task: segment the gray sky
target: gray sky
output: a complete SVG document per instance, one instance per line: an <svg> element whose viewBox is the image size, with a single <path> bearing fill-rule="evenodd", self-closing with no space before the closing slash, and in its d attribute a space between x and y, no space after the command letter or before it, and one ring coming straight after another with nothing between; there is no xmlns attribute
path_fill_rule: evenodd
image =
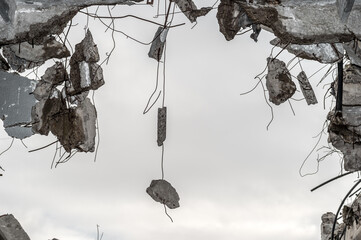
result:
<svg viewBox="0 0 361 240"><path fill-rule="evenodd" d="M95 93L95 98L100 128L100 144L97 162L93 162L94 154L78 154L67 163L50 170L55 146L32 153L26 152L54 141L54 137L34 136L24 141L28 148L24 148L20 141L16 141L11 149L0 157L0 164L6 171L1 180L0 189L2 193L0 214L11 213L19 220L32 239L88 240L96 238L96 224L100 225L105 240L183 239L212 240L220 239L233 240L246 239L251 240L270 239L307 240L320 239L320 219L323 212L336 211L340 201L352 182L354 176L342 179L313 193L308 190L339 173L340 167L339 159L335 156L321 162L319 174L301 179L297 170L318 139L312 138L320 132L330 105L330 98L323 111L322 98L327 88L322 85L315 89L320 104L308 107L305 101L297 102L291 101L297 116L293 116L290 105L274 106L274 120L267 132L266 128L271 116L260 86L253 92L243 97L239 94L252 88L256 82L253 78L263 70L272 47L268 42L273 39L272 34L261 31L258 43L253 42L248 33L227 42L218 30L216 12L212 11L209 15L200 19L194 28L183 15L177 14L173 22L187 25L169 30L167 42L166 81L166 105L168 109L167 139L165 143L165 177L177 190L181 199L180 208L168 211L175 223L170 222L164 213L162 205L153 201L145 192L151 180L161 178L160 163L161 150L156 143L156 115L160 102L146 115L141 114L154 87L157 63L147 56L149 46L140 45L116 33L116 48L107 66L103 67L106 84ZM150 41L158 27L154 25L130 19L116 21L116 27L141 40ZM104 33L105 27L90 18L89 26L103 59L112 47L111 32ZM161 22L163 18L153 19L157 9L146 6L121 6L114 10L114 15L123 15L129 12ZM70 40L74 45L82 39L86 18L82 15L75 18L73 22L79 24L70 31ZM308 77L323 65L304 61L303 66ZM315 171L317 154L313 154L307 163L304 172ZM1 130L0 140L2 149L6 149L12 140ZM315 87L325 70L311 78L311 84ZM283 52L279 58L286 62L293 57ZM295 77L301 69L297 66L292 72ZM321 146L328 143L324 135ZM205 2L199 1L196 5L201 6ZM302 98L298 92L294 98ZM106 15L105 7L100 13ZM275 55L281 49L275 49Z"/></svg>

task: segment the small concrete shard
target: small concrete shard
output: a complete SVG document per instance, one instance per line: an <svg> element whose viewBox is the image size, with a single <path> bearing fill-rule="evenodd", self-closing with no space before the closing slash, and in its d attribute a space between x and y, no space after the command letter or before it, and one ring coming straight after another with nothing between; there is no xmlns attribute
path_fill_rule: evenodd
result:
<svg viewBox="0 0 361 240"><path fill-rule="evenodd" d="M0 56L0 72L1 70L6 71L8 71L10 68L10 66L7 62L2 56L1 54Z"/></svg>
<svg viewBox="0 0 361 240"><path fill-rule="evenodd" d="M287 100L292 97L296 90L296 86L291 79L291 75L286 67L285 63L275 58L268 58L268 72L266 76L266 86L269 92L269 99L273 104L279 105Z"/></svg>
<svg viewBox="0 0 361 240"><path fill-rule="evenodd" d="M168 208L173 209L180 207L179 202L180 198L174 187L168 182L165 180L152 180L151 184L150 185L146 190L147 193L157 202L159 202L166 205Z"/></svg>
<svg viewBox="0 0 361 240"><path fill-rule="evenodd" d="M104 85L104 82L102 68L95 62L99 61L99 55L97 47L93 40L92 36L90 31L88 30L84 39L80 43L75 46L75 51L70 60L70 82L67 88L67 95L76 95L82 92L90 90L95 90Z"/></svg>
<svg viewBox="0 0 361 240"><path fill-rule="evenodd" d="M157 140L158 146L162 146L164 141L165 141L166 137L166 124L167 108L165 107L161 108L158 108L158 115L157 132Z"/></svg>
<svg viewBox="0 0 361 240"><path fill-rule="evenodd" d="M9 136L21 139L31 136L33 133L30 125L32 121L31 116L31 108L35 105L36 101L35 97L31 94L35 88L36 82L25 77L22 77L16 74L0 71L0 92L3 94L0 94L0 117L3 121L4 127Z"/></svg>
<svg viewBox="0 0 361 240"><path fill-rule="evenodd" d="M0 216L0 239L5 240L30 240L29 236L27 234L24 230L21 225L15 217L11 214L8 214Z"/></svg>
<svg viewBox="0 0 361 240"><path fill-rule="evenodd" d="M347 56L349 59L351 64L357 65L357 66L361 67L361 45L359 41L355 40L356 41L353 41L346 43L343 44L343 48L345 49Z"/></svg>
<svg viewBox="0 0 361 240"><path fill-rule="evenodd" d="M336 0L336 4L338 9L338 14L340 18L341 22L346 23L353 7L355 0Z"/></svg>
<svg viewBox="0 0 361 240"><path fill-rule="evenodd" d="M174 1L183 13L192 23L196 21L198 17L203 16L205 16L213 8L209 7L205 7L200 9L198 9L192 0L174 0Z"/></svg>
<svg viewBox="0 0 361 240"><path fill-rule="evenodd" d="M261 31L261 25L259 24L252 24L252 29L253 33L249 36L256 42L258 41L258 37Z"/></svg>
<svg viewBox="0 0 361 240"><path fill-rule="evenodd" d="M342 43L322 43L306 45L290 44L286 44L282 43L280 39L276 38L271 41L270 43L275 46L282 48L286 48L287 51L299 57L304 59L313 60L323 63L334 63L338 61L343 58L343 54L344 50Z"/></svg>
<svg viewBox="0 0 361 240"><path fill-rule="evenodd" d="M42 80L55 86L62 84L64 81L68 81L69 78L63 63L59 62L56 62L53 66L49 67L45 72L45 73L42 77L41 76Z"/></svg>
<svg viewBox="0 0 361 240"><path fill-rule="evenodd" d="M321 226L321 240L329 240L331 237L333 225L336 215L330 212L326 212L328 213L323 214L321 218L322 221ZM335 236L337 236L341 233L343 229L339 223L336 223L335 230ZM340 239L338 238L337 238L335 239Z"/></svg>
<svg viewBox="0 0 361 240"><path fill-rule="evenodd" d="M301 90L305 98L308 105L315 104L319 103L318 102L312 87L304 71L302 71L298 74L297 78L300 85Z"/></svg>
<svg viewBox="0 0 361 240"><path fill-rule="evenodd" d="M220 31L225 37L228 41L232 40L235 36L240 30L241 28L245 28L250 26L254 23L249 18L245 11L238 2L230 0L222 0L218 7L217 17L220 29ZM253 36L257 39L258 34Z"/></svg>
<svg viewBox="0 0 361 240"><path fill-rule="evenodd" d="M159 27L153 39L153 41L151 45L151 47L148 54L149 57L154 59L158 61L162 58L163 53L164 45L166 41L166 37L168 32L168 29L164 29L163 27Z"/></svg>

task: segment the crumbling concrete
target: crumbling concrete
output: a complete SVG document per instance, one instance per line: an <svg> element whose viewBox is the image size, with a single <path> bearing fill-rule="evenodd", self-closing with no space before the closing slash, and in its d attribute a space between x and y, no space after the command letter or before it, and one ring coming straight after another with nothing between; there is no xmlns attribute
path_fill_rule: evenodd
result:
<svg viewBox="0 0 361 240"><path fill-rule="evenodd" d="M157 142L158 146L162 146L164 141L165 141L166 137L166 126L167 112L167 108L165 107L161 108L158 108L158 114L157 131Z"/></svg>
<svg viewBox="0 0 361 240"><path fill-rule="evenodd" d="M0 13L0 45L14 44L27 41L29 42L36 41L52 34L61 34L66 25L75 15L80 9L93 5L133 4L142 0L78 0L34 0L30 1L26 0L1 0Z"/></svg>
<svg viewBox="0 0 361 240"><path fill-rule="evenodd" d="M32 119L31 118L31 108L35 105L36 101L35 97L31 94L35 88L36 82L25 77L20 76L16 74L0 71L0 117L3 121L4 127L9 136L21 139L23 139L32 135L31 126Z"/></svg>
<svg viewBox="0 0 361 240"><path fill-rule="evenodd" d="M157 31L154 36L148 55L149 57L154 59L158 61L160 61L162 57L165 43L168 32L169 29L164 29L163 27L159 27Z"/></svg>
<svg viewBox="0 0 361 240"><path fill-rule="evenodd" d="M292 97L296 90L296 84L291 80L291 75L287 69L285 63L275 58L267 58L268 66L268 72L266 76L266 86L268 90L269 94L269 101L277 105L279 105L287 100Z"/></svg>
<svg viewBox="0 0 361 240"><path fill-rule="evenodd" d="M30 240L29 236L27 234L22 227L15 217L11 214L8 214L0 216L0 239L3 240Z"/></svg>
<svg viewBox="0 0 361 240"><path fill-rule="evenodd" d="M304 71L302 71L297 75L297 79L300 85L301 90L305 98L308 105L315 104L319 103L318 102L312 87Z"/></svg>
<svg viewBox="0 0 361 240"><path fill-rule="evenodd" d="M170 183L165 180L152 180L151 184L150 185L146 190L147 193L157 202L159 202L166 205L167 207L171 209L178 208L179 206L179 201L180 199L178 194L175 189Z"/></svg>
<svg viewBox="0 0 361 240"><path fill-rule="evenodd" d="M338 61L343 58L344 54L343 55L344 49L342 43L321 43L304 45L294 44L288 44L282 43L280 39L276 38L271 41L270 43L275 46L282 48L284 48L289 52L301 58L306 59L313 60L317 61L321 63L334 63Z"/></svg>
<svg viewBox="0 0 361 240"><path fill-rule="evenodd" d="M331 237L333 225L336 215L330 212L326 212L328 213L323 214L321 218L322 221L321 226L321 240L329 240ZM333 236L340 236L342 233L343 229L343 225L336 223L335 231L335 235ZM339 239L338 237L337 239Z"/></svg>
<svg viewBox="0 0 361 240"><path fill-rule="evenodd" d="M177 5L179 8L183 13L192 23L196 21L198 17L203 16L205 16L213 8L209 7L204 7L200 9L198 9L192 0L173 0Z"/></svg>

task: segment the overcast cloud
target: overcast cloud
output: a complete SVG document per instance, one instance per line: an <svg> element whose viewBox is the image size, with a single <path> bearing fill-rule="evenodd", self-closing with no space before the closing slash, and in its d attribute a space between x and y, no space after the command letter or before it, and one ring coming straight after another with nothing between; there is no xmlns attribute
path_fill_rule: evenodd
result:
<svg viewBox="0 0 361 240"><path fill-rule="evenodd" d="M141 114L154 87L157 63L147 56L149 46L140 45L121 35L116 35L116 49L104 71L106 84L95 93L95 98L100 128L100 144L97 162L93 162L94 154L78 154L67 163L60 165L55 169L50 169L55 146L32 153L26 152L54 141L53 137L34 136L24 141L28 148L24 148L20 141L15 141L13 147L0 157L0 164L6 171L0 180L1 200L0 214L13 213L33 240L57 238L61 240L87 240L96 238L96 224L100 225L104 240L132 240L157 239L237 240L241 239L256 240L266 239L311 240L320 239L320 217L325 212L335 210L355 176L348 177L312 193L308 190L340 172L340 164L337 157L330 158L321 163L319 174L301 179L298 170L304 159L317 141L313 136L319 133L325 120L330 102L328 98L327 109L323 110L322 98L327 88L322 84L315 90L320 104L308 107L305 101L292 102L296 117L287 103L274 108L274 120L267 132L266 127L271 117L270 108L266 105L260 85L254 92L244 96L239 94L252 88L257 81L252 79L263 70L272 47L268 42L273 39L272 34L262 31L257 44L245 34L228 43L219 32L214 10L208 16L201 18L194 28L182 14L176 14L174 22L187 25L169 30L167 42L166 79L166 105L168 109L167 139L165 143L165 177L177 190L181 199L180 208L168 211L175 223L170 222L164 213L163 206L153 201L145 192L151 180L161 178L160 163L161 150L156 143L156 115L160 102L146 115ZM144 41L150 41L158 27L131 19L116 21L116 27ZM112 47L111 32L104 33L105 27L90 18L89 26L103 59ZM157 9L147 6L117 7L114 14L123 15L129 12L148 18L153 17ZM79 25L70 32L70 39L73 44L78 43L84 36L85 17L81 14L72 22ZM302 62L308 77L323 65L313 62ZM0 132L1 149L6 149L12 140L6 136L5 130ZM304 170L309 173L316 169L316 153L310 159ZM322 76L322 72L310 79L314 88ZM283 52L279 58L287 63L293 56ZM295 67L292 75L297 75L300 69ZM326 135L321 143L326 144ZM104 9L99 14L107 14ZM162 22L161 18L152 20ZM296 98L302 98L298 92Z"/></svg>

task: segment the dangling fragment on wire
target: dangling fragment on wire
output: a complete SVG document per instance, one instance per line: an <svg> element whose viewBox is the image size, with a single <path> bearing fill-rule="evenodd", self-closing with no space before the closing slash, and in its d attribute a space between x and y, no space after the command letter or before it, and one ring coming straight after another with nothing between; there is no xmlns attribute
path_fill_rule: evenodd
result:
<svg viewBox="0 0 361 240"><path fill-rule="evenodd" d="M285 63L275 58L268 58L268 72L266 76L266 86L269 92L269 99L273 104L279 105L287 100L292 97L296 90L296 85L291 79L291 75L288 70Z"/></svg>
<svg viewBox="0 0 361 240"><path fill-rule="evenodd" d="M166 122L167 108L165 107L161 107L163 108L158 108L158 114L157 131L157 140L158 146L162 146L164 141L165 141L166 137Z"/></svg>
<svg viewBox="0 0 361 240"><path fill-rule="evenodd" d="M158 61L162 58L163 51L164 49L164 45L166 41L167 34L169 29L167 28L159 27L153 39L150 50L148 54L149 57L154 59Z"/></svg>
<svg viewBox="0 0 361 240"><path fill-rule="evenodd" d="M173 209L180 207L179 202L180 198L174 187L168 182L165 180L152 180L151 184L150 185L146 190L147 193L157 202L159 202L166 205L168 208Z"/></svg>
<svg viewBox="0 0 361 240"><path fill-rule="evenodd" d="M297 78L300 85L301 90L305 98L308 105L315 104L319 103L318 102L312 87L304 71L302 71L298 74Z"/></svg>

